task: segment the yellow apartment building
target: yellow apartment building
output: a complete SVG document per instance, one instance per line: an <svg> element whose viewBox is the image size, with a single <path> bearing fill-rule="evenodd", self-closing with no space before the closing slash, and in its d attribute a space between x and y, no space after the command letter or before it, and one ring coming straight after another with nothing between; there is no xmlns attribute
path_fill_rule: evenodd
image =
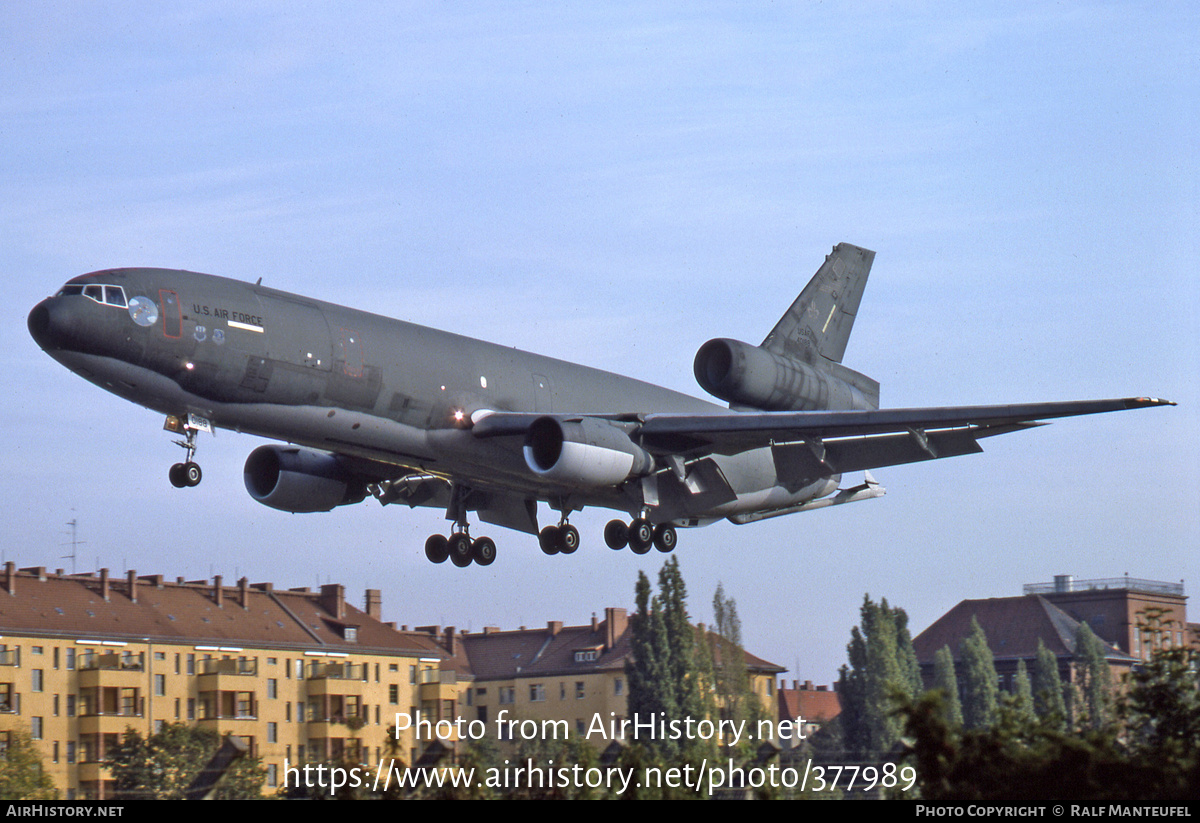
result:
<svg viewBox="0 0 1200 823"><path fill-rule="evenodd" d="M587 735L597 721L603 723L606 731L628 717L628 682L625 668L631 654L629 617L624 608L605 608L603 621L594 616L590 624L565 627L561 621L549 621L545 628L503 631L491 626L473 634L428 625L414 629L438 640L450 659L443 666L454 670L459 689L458 709L463 719L482 721L490 737L505 742L520 742L523 732L545 739L551 729L581 736L602 750L612 743L612 736ZM746 652L745 657L752 692L760 699L766 717L778 721L778 701L775 689L776 675L786 670ZM703 627L697 628L698 639L704 635Z"/></svg>
<svg viewBox="0 0 1200 823"><path fill-rule="evenodd" d="M267 769L267 793L283 786L285 764L344 760L373 764L386 752L386 737L397 712L422 711L435 718L454 714L458 690L453 669L440 669L447 654L427 634L402 632L381 621L380 591L368 589L364 611L347 603L342 585L276 591L270 583L225 585L222 579L166 582L162 576L92 574L70 575L33 568L19 570L7 563L0 595L0 750L17 728L29 733L41 751L45 767L65 798L107 798L113 790L107 754L128 728L151 736L163 723L180 721L243 737ZM413 763L425 745L408 730L401 735L400 752Z"/></svg>

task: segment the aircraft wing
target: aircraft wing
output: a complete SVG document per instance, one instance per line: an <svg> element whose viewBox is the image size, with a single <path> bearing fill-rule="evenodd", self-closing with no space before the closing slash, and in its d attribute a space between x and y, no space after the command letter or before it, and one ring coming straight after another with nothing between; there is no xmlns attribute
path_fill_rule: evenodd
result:
<svg viewBox="0 0 1200 823"><path fill-rule="evenodd" d="M1173 404L1170 400L1144 397L1137 398L1002 405L869 410L839 410L804 412L723 412L706 415L659 413L640 415L547 415L499 412L480 417L473 433L482 437L523 434L538 417L550 416L564 421L588 417L607 420L629 431L631 438L652 454L697 458L709 454L735 454L752 448L773 447L778 458L808 464L814 461L828 472L846 472L983 451L976 441L981 438L1039 426L1043 420Z"/></svg>

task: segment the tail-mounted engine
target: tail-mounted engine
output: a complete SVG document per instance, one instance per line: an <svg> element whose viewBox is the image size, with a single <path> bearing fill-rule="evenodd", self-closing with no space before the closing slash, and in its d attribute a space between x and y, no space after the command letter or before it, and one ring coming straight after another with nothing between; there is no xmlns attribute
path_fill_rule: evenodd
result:
<svg viewBox="0 0 1200 823"><path fill-rule="evenodd" d="M367 494L366 482L345 469L340 458L328 453L292 446L264 445L254 450L247 459L244 469L244 479L247 490L254 499L267 506L287 512L300 513L328 511L337 506L361 502Z"/></svg>
<svg viewBox="0 0 1200 823"><path fill-rule="evenodd" d="M541 417L528 428L524 446L524 457L530 470L547 480L592 488L615 486L631 478L649 475L654 469L654 457L633 442L623 428L606 420L586 417L576 420L560 420L553 417Z"/></svg>
<svg viewBox="0 0 1200 823"><path fill-rule="evenodd" d="M699 384L708 392L731 403L769 411L802 411L832 409L878 409L879 383L838 363L822 363L819 368L804 362L735 340L722 338L710 340L699 349L694 361L694 373Z"/></svg>

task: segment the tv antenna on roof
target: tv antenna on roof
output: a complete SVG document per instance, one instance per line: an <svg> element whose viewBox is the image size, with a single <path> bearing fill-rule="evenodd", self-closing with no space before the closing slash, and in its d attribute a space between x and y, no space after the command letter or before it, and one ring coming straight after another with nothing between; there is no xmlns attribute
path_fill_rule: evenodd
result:
<svg viewBox="0 0 1200 823"><path fill-rule="evenodd" d="M70 527L71 533L71 554L62 556L62 559L72 559L72 576L76 573L77 547L80 545L86 545L86 541L79 541L77 538L77 520L73 518L66 523Z"/></svg>

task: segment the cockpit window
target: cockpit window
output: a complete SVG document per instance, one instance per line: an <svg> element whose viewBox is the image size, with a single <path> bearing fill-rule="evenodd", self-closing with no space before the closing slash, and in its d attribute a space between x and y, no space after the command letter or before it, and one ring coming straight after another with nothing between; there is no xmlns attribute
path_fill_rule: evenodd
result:
<svg viewBox="0 0 1200 823"><path fill-rule="evenodd" d="M119 286L96 284L67 284L60 291L58 296L73 295L81 294L99 303L122 308L126 308L128 304L123 288Z"/></svg>

